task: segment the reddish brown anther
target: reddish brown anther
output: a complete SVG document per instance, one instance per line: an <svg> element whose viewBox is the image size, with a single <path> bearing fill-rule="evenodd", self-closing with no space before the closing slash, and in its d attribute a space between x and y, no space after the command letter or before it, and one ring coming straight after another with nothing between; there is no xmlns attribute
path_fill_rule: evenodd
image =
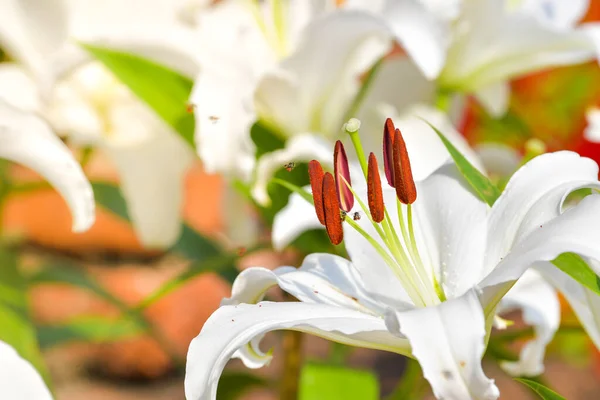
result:
<svg viewBox="0 0 600 400"><path fill-rule="evenodd" d="M316 213L320 223L325 226L325 219L323 207L323 195L322 193L324 172L322 167L318 161L314 160L309 162L308 167L309 176L312 192L314 205Z"/></svg>
<svg viewBox="0 0 600 400"><path fill-rule="evenodd" d="M335 245L337 245L341 243L343 239L342 219L340 217L340 206L336 191L335 181L333 177L330 173L324 173L323 180L322 195L323 199L322 201L325 218L325 224L326 230L331 242Z"/></svg>
<svg viewBox="0 0 600 400"><path fill-rule="evenodd" d="M387 181L390 186L395 187L394 178L393 155L393 147L395 131L396 130L392 120L389 118L387 118L384 126L383 139L383 146L384 168Z"/></svg>
<svg viewBox="0 0 600 400"><path fill-rule="evenodd" d="M354 204L354 198L352 192L348 186L351 182L349 167L347 156L342 142L338 140L335 145L334 154L334 174L338 198L342 209L346 212L349 212L352 208Z"/></svg>
<svg viewBox="0 0 600 400"><path fill-rule="evenodd" d="M393 149L394 182L398 199L405 204L412 204L416 199L417 195L415 183L412 174L410 161L404 140L399 129L396 129L394 138Z"/></svg>
<svg viewBox="0 0 600 400"><path fill-rule="evenodd" d="M381 222L384 218L384 206L381 183L376 156L372 153L370 153L368 161L367 187L368 195L368 204L372 219L376 222Z"/></svg>

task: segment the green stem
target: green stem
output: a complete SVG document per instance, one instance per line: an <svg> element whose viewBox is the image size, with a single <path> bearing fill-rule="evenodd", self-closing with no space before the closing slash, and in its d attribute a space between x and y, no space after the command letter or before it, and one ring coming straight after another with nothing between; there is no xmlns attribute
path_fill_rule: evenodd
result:
<svg viewBox="0 0 600 400"><path fill-rule="evenodd" d="M449 92L442 90L438 90L436 94L435 101L435 107L439 110L445 113L448 113L450 106L451 95Z"/></svg>

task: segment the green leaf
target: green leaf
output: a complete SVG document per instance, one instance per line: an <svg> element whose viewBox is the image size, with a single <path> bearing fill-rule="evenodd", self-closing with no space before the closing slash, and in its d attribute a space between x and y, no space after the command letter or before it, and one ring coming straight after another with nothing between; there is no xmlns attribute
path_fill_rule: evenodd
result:
<svg viewBox="0 0 600 400"><path fill-rule="evenodd" d="M86 44L81 44L88 52L101 62L135 94L149 106L168 124L175 129L190 146L194 149L194 122L193 115L187 111L188 100L193 84L191 80L168 68L137 56L122 52Z"/></svg>
<svg viewBox="0 0 600 400"><path fill-rule="evenodd" d="M30 362L40 373L48 383L48 374L38 346L35 329L30 319L27 295L27 281L23 278L18 269L17 259L15 254L5 249L0 249L0 326L0 340L10 344L22 357Z"/></svg>
<svg viewBox="0 0 600 400"><path fill-rule="evenodd" d="M119 187L114 184L107 182L91 182L94 193L95 200L97 204L109 211L115 215L126 221L130 221L126 202L121 193Z"/></svg>
<svg viewBox="0 0 600 400"><path fill-rule="evenodd" d="M285 141L279 136L275 130L270 128L265 122L257 121L252 126L250 130L250 136L256 147L256 152L255 157L258 158L267 153L283 148L285 145Z"/></svg>
<svg viewBox="0 0 600 400"><path fill-rule="evenodd" d="M563 253L551 262L559 269L567 274L572 278L597 294L600 295L600 279L588 265L585 260L578 255L573 253Z"/></svg>
<svg viewBox="0 0 600 400"><path fill-rule="evenodd" d="M374 400L379 399L379 387L377 378L371 372L352 369L343 367L315 364L306 364L301 371L299 390L299 400L327 400L334 399L357 400Z"/></svg>
<svg viewBox="0 0 600 400"><path fill-rule="evenodd" d="M491 207L500 195L500 191L489 179L473 166L439 130L427 121L423 120L425 122L436 132L453 159L462 175L479 196Z"/></svg>
<svg viewBox="0 0 600 400"><path fill-rule="evenodd" d="M565 398L543 385L539 383L529 379L521 378L515 378L515 380L522 383L526 385L537 394L539 395L539 397L545 400L565 400Z"/></svg>
<svg viewBox="0 0 600 400"><path fill-rule="evenodd" d="M86 316L77 318L61 324L38 326L38 338L41 346L44 348L55 346L67 342L78 341L100 343L120 340L137 336L147 331L133 320L126 318L116 319L97 316Z"/></svg>
<svg viewBox="0 0 600 400"><path fill-rule="evenodd" d="M257 387L262 387L266 386L266 382L262 379L256 376L243 373L223 373L219 381L217 395L217 400L235 400L248 390Z"/></svg>
<svg viewBox="0 0 600 400"><path fill-rule="evenodd" d="M223 253L222 249L214 242L201 234L185 223L182 228L182 232L178 240L171 249L171 250L180 254L191 260L200 261L210 259Z"/></svg>

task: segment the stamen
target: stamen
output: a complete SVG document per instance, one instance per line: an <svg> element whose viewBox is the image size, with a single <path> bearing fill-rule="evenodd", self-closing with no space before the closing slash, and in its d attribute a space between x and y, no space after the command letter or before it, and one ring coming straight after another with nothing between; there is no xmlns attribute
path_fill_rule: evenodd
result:
<svg viewBox="0 0 600 400"><path fill-rule="evenodd" d="M384 167L386 178L388 183L391 187L395 187L394 178L393 155L393 151L394 135L396 129L391 119L387 118L384 126L383 141L383 145Z"/></svg>
<svg viewBox="0 0 600 400"><path fill-rule="evenodd" d="M314 205L316 213L320 223L325 226L325 217L323 207L323 178L324 174L323 169L320 163L315 160L309 161L308 168L309 176L312 192Z"/></svg>
<svg viewBox="0 0 600 400"><path fill-rule="evenodd" d="M399 129L396 129L393 144L393 154L394 176L394 180L397 196L400 201L405 204L412 204L416 199L417 195L415 183L412 174L409 156L401 133Z"/></svg>
<svg viewBox="0 0 600 400"><path fill-rule="evenodd" d="M344 180L350 185L351 183L348 159L343 144L338 140L335 145L334 154L334 171L337 193L341 209L348 213L351 210L354 204L354 197L351 191L346 184Z"/></svg>
<svg viewBox="0 0 600 400"><path fill-rule="evenodd" d="M329 173L325 173L322 182L322 204L324 213L326 230L331 242L335 245L342 243L343 237L342 218L340 218L340 205L336 190L336 184L333 176Z"/></svg>
<svg viewBox="0 0 600 400"><path fill-rule="evenodd" d="M377 161L375 155L371 152L369 156L368 165L368 170L367 185L369 209L373 220L379 223L384 219L385 212L383 199L382 190Z"/></svg>

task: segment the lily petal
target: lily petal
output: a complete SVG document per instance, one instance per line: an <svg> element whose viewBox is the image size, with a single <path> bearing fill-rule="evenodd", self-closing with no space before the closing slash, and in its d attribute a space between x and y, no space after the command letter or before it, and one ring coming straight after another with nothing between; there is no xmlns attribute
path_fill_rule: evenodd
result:
<svg viewBox="0 0 600 400"><path fill-rule="evenodd" d="M25 69L17 64L3 61L0 65L0 100L5 102L24 111L37 112L40 107L40 101L37 89L34 82L27 73Z"/></svg>
<svg viewBox="0 0 600 400"><path fill-rule="evenodd" d="M54 134L48 125L40 118L32 114L21 111L0 100L0 157L22 164L34 170L48 180L59 192L68 204L73 216L73 223L72 228L74 232L81 232L89 229L95 220L95 207L92 189L81 168L67 147Z"/></svg>
<svg viewBox="0 0 600 400"><path fill-rule="evenodd" d="M548 221L560 214L566 196L574 190L584 187L597 187L598 166L595 162L587 158L580 157L577 153L564 151L541 155L535 158L517 171L511 178L502 194L496 201L489 215L488 236L488 245L485 264L487 273L500 261L513 245Z"/></svg>
<svg viewBox="0 0 600 400"><path fill-rule="evenodd" d="M0 5L2 12L0 16L0 47L4 48L15 59L26 66L36 76L42 74L47 62L47 58L52 56L54 52L58 51L68 38L68 26L66 6L64 0L1 0Z"/></svg>
<svg viewBox="0 0 600 400"><path fill-rule="evenodd" d="M537 376L544 372L544 357L546 347L558 329L560 321L560 304L555 291L535 270L528 270L517 282L513 287L503 298L497 311L498 314L516 309L522 309L524 322L534 327L536 338L525 344L521 351L519 360L515 362L505 362L501 364L504 370L514 376ZM552 272L563 273L554 268L550 268Z"/></svg>
<svg viewBox="0 0 600 400"><path fill-rule="evenodd" d="M493 0L464 2L463 11L457 24L465 29L457 34L449 51L446 65L440 77L441 85L466 90L475 90L499 82L503 82L517 76L552 66L568 65L580 63L593 59L595 55L593 43L585 32L580 29L564 30L539 20L536 16L521 10L510 10L505 2Z"/></svg>
<svg viewBox="0 0 600 400"><path fill-rule="evenodd" d="M416 227L422 235L425 244L419 252L423 255L428 255L430 264L437 273L437 279L443 287L448 298L459 297L481 280L481 264L483 260L486 241L486 217L488 210L487 205L465 185L461 176L454 164L447 164L418 185L417 190L419 196L415 204L415 215L418 221Z"/></svg>
<svg viewBox="0 0 600 400"><path fill-rule="evenodd" d="M167 248L177 240L181 226L181 209L185 174L193 160L193 153L187 145L161 121L153 115L148 115L149 111L140 109L144 105L138 104L123 105L113 111L113 120L120 129L130 129L126 134L114 131L114 139L105 141L102 147L117 167L121 181L121 186L136 233L141 242L148 248ZM132 114L144 119L143 125L139 119L132 120ZM164 158L168 154L168 161Z"/></svg>
<svg viewBox="0 0 600 400"><path fill-rule="evenodd" d="M437 399L456 400L472 399L485 400L493 400L499 398L499 392L493 380L486 377L481 366L481 361L485 348L485 323L482 308L475 291L469 291L464 296L444 302L436 306L423 308L411 311L391 313L386 319L390 330L397 329L410 341L413 356L419 361L425 377L430 384Z"/></svg>
<svg viewBox="0 0 600 400"><path fill-rule="evenodd" d="M306 133L294 136L286 142L285 148L268 153L262 156L258 161L256 168L256 178L252 192L252 196L259 204L264 205L270 204L270 199L267 190L267 186L274 173L285 165L291 162L307 162L314 159L327 165L331 165L331 147L324 139L318 136Z"/></svg>
<svg viewBox="0 0 600 400"><path fill-rule="evenodd" d="M539 20L549 24L557 28L566 29L574 27L580 19L584 17L590 5L590 0L574 0L567 3L560 0L523 0L520 5L520 9L534 16Z"/></svg>
<svg viewBox="0 0 600 400"><path fill-rule="evenodd" d="M478 100L491 116L498 118L504 115L508 109L510 97L510 87L508 82L497 82L482 88L478 89L475 95Z"/></svg>
<svg viewBox="0 0 600 400"><path fill-rule="evenodd" d="M311 333L330 340L349 345L383 350L405 354L407 350L407 341L388 332L383 319L356 311L328 305L300 303L275 303L265 302L254 305L242 304L235 306L222 306L209 319L198 336L192 340L188 351L185 384L185 392L187 400L216 400L217 383L225 365L238 348L249 342L254 338L274 330L288 329Z"/></svg>
<svg viewBox="0 0 600 400"><path fill-rule="evenodd" d="M52 400L52 395L39 374L31 364L20 356L11 346L0 340L0 391L3 399L8 400L20 400L24 399L41 400Z"/></svg>
<svg viewBox="0 0 600 400"><path fill-rule="evenodd" d="M381 25L376 18L354 10L341 10L318 19L307 26L297 49L274 70L264 77L257 88L255 99L259 117L278 127L283 134L289 135L310 131L318 131L331 138L339 135L339 129L348 117L346 113L360 87L360 76L388 51L391 46L390 36Z"/></svg>
<svg viewBox="0 0 600 400"><path fill-rule="evenodd" d="M422 1L416 0L388 0L382 14L395 37L406 50L428 79L433 80L439 75L446 61L446 55L451 37L451 20L446 18L441 14L437 14Z"/></svg>
<svg viewBox="0 0 600 400"><path fill-rule="evenodd" d="M519 242L511 250L484 280L478 285L483 288L517 280L528 268L538 261L550 261L565 252L572 252L595 259L600 259L600 248L596 245L600 240L600 195L589 195L576 206L565 211L559 216L540 226ZM600 265L590 264L596 273L600 275ZM486 297L495 292L495 288L488 288L488 292Z"/></svg>

